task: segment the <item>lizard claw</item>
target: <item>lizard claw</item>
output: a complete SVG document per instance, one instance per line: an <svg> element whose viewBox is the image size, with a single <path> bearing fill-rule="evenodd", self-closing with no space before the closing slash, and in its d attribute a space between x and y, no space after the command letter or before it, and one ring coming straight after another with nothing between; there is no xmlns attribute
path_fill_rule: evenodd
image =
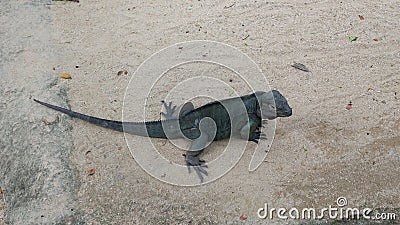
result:
<svg viewBox="0 0 400 225"><path fill-rule="evenodd" d="M193 155L188 152L188 154L183 154L184 157L185 155L185 159L189 174L190 172L191 174L191 168L192 166L199 178L201 183L203 183L204 179L203 174L207 176L208 176L208 172L204 169L209 167L203 163L205 163L205 160L200 159L197 155Z"/></svg>
<svg viewBox="0 0 400 225"><path fill-rule="evenodd" d="M259 143L259 139L267 139L267 135L266 134L256 130L256 131L251 134L249 138L249 141L252 141L258 144Z"/></svg>
<svg viewBox="0 0 400 225"><path fill-rule="evenodd" d="M164 101L163 100L161 101L166 111L166 113L163 112L159 113L167 119L171 119L175 117L173 115L176 110L177 105L172 105L172 102L169 102L168 104Z"/></svg>

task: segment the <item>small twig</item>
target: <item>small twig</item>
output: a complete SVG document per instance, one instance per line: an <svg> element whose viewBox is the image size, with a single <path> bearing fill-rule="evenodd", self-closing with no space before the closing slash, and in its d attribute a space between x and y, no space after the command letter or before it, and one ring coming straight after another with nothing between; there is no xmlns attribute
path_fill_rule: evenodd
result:
<svg viewBox="0 0 400 225"><path fill-rule="evenodd" d="M79 3L79 0L51 0L54 1L70 1Z"/></svg>
<svg viewBox="0 0 400 225"><path fill-rule="evenodd" d="M224 6L224 9L227 9L233 7L236 3L234 1L234 3L228 6Z"/></svg>

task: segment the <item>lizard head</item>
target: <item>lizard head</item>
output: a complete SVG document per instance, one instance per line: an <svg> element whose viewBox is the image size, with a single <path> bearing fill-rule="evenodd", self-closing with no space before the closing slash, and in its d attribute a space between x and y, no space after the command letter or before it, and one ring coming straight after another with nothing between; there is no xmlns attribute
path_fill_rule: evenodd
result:
<svg viewBox="0 0 400 225"><path fill-rule="evenodd" d="M268 119L270 120L274 119L278 117L288 117L292 115L292 109L289 105L286 99L280 92L276 90L273 90L269 92L257 92L255 93L257 98L259 102L259 107L257 111L257 115L263 119Z"/></svg>

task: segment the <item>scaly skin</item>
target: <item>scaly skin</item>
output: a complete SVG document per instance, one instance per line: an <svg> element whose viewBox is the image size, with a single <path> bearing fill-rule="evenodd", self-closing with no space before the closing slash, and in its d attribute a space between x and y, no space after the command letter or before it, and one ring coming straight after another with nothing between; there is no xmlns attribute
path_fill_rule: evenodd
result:
<svg viewBox="0 0 400 225"><path fill-rule="evenodd" d="M185 160L189 169L192 165L203 183L203 174L207 176L206 166L199 156L209 142L229 138L232 136L238 136L249 141L253 141L257 143L259 139L264 137L260 130L262 119L274 119L278 117L286 117L291 116L292 111L285 98L279 91L274 90L270 92L256 92L248 95L212 102L196 109L193 106L190 102L183 105L179 111L171 103L167 104L163 102L166 112L161 114L166 117L166 120L159 121L137 122L124 122L108 120L90 116L46 103L33 99L38 103L71 116L106 128L141 136L146 136L154 138L187 138L193 141L191 146L185 155Z"/></svg>

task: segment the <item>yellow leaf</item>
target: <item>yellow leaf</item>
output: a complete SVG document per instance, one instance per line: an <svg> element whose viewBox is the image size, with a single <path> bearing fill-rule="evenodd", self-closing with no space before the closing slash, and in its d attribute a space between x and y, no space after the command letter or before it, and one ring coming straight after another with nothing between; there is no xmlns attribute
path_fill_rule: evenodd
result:
<svg viewBox="0 0 400 225"><path fill-rule="evenodd" d="M67 79L71 79L72 78L70 74L64 73L65 74L61 74L60 77L60 78Z"/></svg>

